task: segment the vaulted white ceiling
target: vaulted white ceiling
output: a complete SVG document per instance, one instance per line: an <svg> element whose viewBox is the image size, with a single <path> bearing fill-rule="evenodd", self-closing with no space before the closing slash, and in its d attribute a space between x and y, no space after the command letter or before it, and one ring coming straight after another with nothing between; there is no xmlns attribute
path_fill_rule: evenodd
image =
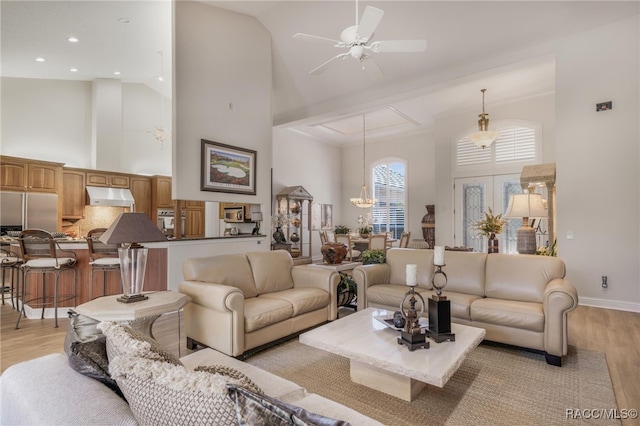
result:
<svg viewBox="0 0 640 426"><path fill-rule="evenodd" d="M342 30L356 23L356 0L334 1L208 1L204 3L254 16L272 35L274 125L288 128L334 143L356 143L361 140L362 112L368 115L367 136L376 136L428 131L435 116L461 110L481 111L481 88L487 88L486 105L490 114L492 104L555 91L555 63L548 46L560 38L638 14L639 3L634 1L360 1L359 16L368 4L383 10L384 14L372 40L427 39L427 50L422 53L381 53L374 56L385 75L372 81L353 58L335 62L321 75L308 75L309 71L342 51L329 44L304 42L291 36L301 32L338 40ZM117 68L123 81L142 82L158 88L157 78L160 66L158 51L165 52L164 75L170 80L171 6L170 1L2 1L2 76L88 80L113 77ZM70 44L65 40L72 34L79 38L80 43ZM35 63L35 56L47 57L45 63ZM78 73L69 73L69 67L78 67Z"/></svg>

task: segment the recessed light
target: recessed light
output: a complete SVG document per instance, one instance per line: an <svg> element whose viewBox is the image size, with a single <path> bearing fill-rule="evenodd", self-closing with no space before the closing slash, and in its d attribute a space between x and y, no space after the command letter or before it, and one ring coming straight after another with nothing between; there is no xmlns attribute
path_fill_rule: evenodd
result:
<svg viewBox="0 0 640 426"><path fill-rule="evenodd" d="M114 75L119 75L122 73L120 71L116 71L115 70Z"/></svg>
<svg viewBox="0 0 640 426"><path fill-rule="evenodd" d="M45 62L45 59L41 57L37 57L35 60L38 62Z"/></svg>
<svg viewBox="0 0 640 426"><path fill-rule="evenodd" d="M78 72L78 69L76 68L70 68L70 71L73 72Z"/></svg>
<svg viewBox="0 0 640 426"><path fill-rule="evenodd" d="M80 40L77 38L72 36L67 39L70 43L76 43Z"/></svg>
<svg viewBox="0 0 640 426"><path fill-rule="evenodd" d="M130 19L128 18L119 18L118 21L119 23L124 24L128 24L130 23Z"/></svg>

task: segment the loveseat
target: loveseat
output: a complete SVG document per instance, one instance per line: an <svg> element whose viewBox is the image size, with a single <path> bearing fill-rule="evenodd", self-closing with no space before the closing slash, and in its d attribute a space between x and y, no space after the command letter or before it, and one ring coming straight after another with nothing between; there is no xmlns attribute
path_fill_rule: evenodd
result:
<svg viewBox="0 0 640 426"><path fill-rule="evenodd" d="M126 384L129 390L122 388L129 403L100 381L82 374L71 368L66 354L59 352L10 366L0 377L0 425L135 425L139 424L170 425L214 424L219 425L236 424L236 405L223 393L219 399L210 397L216 394L215 386L203 386L203 382L210 382L219 377L206 369L213 369L229 377L240 372L245 379L260 388L261 394L278 402L294 405L299 415L301 409L308 415L317 415L349 422L354 425L376 425L380 423L336 402L312 393L292 382L216 351L205 348L181 358L176 365L146 355L127 353L109 353L109 370L113 373L113 364L117 362L122 373L123 363L143 366L143 372L135 372L130 365L127 380L116 379L119 385ZM138 342L121 345L128 350L139 350L142 346ZM184 376L184 381L168 375L173 370ZM139 391L133 392L131 384L137 376ZM227 414L225 421L220 421L217 411Z"/></svg>
<svg viewBox="0 0 640 426"><path fill-rule="evenodd" d="M292 257L286 250L263 251L187 259L183 265L184 282L179 285L179 292L189 295L191 300L184 310L187 344L192 350L197 343L212 348L231 356L241 356L249 350L263 346L301 331L337 318L337 287L340 281L339 274L331 270L310 268L302 265L294 267Z"/></svg>
<svg viewBox="0 0 640 426"><path fill-rule="evenodd" d="M565 278L565 266L563 261L556 257L528 255L489 254L483 253L447 251L443 270L448 278L443 293L451 302L451 318L452 322L486 329L487 340L543 351L549 364L561 366L562 358L567 352L567 313L577 307L578 297L575 287ZM432 284L434 250L393 248L387 251L385 264L365 265L354 268L353 276L357 284L358 309L373 307L396 311L408 289L406 285L406 264L417 264L417 290L425 300L435 294ZM427 307L422 315L428 317Z"/></svg>

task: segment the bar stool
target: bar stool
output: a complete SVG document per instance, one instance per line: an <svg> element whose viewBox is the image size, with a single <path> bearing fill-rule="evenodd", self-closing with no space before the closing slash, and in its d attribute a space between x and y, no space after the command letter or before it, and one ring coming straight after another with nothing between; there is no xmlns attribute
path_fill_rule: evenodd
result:
<svg viewBox="0 0 640 426"><path fill-rule="evenodd" d="M25 262L21 265L23 278L22 292L21 299L22 303L15 329L18 329L21 318L26 315L24 306L30 302L35 302L42 305L41 319L44 319L45 306L53 304L56 329L58 325L58 303L73 299L75 308L77 302L77 272L76 268L77 258L74 252L60 249L52 234L46 231L37 229L28 229L21 232L19 240L21 255ZM73 285L73 293L59 294L58 290L60 273L71 270L74 274ZM35 274L41 274L41 295L36 290L34 298L27 299L28 275ZM53 297L46 294L47 274L53 274L54 278Z"/></svg>
<svg viewBox="0 0 640 426"><path fill-rule="evenodd" d="M108 228L97 228L89 231L86 238L87 240L90 258L90 264L92 268L89 293L89 300L93 300L94 272L102 272L103 291L101 295L106 296L106 273L112 271L120 271L120 265L118 253L118 245L112 244L106 244L99 241L99 238Z"/></svg>
<svg viewBox="0 0 640 426"><path fill-rule="evenodd" d="M16 283L19 279L20 265L22 264L22 260L19 255L9 250L4 249L0 249L0 263L2 282L1 286L2 294L2 305L5 305L5 299L8 294L10 296L12 307L15 309L17 301L17 294L18 286ZM10 285L6 287L5 282L7 270L10 275ZM15 298L16 302L13 302Z"/></svg>

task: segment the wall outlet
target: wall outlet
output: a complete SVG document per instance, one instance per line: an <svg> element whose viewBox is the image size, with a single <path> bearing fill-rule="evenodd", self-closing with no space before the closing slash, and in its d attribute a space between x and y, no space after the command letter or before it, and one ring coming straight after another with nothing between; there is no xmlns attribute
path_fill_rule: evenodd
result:
<svg viewBox="0 0 640 426"><path fill-rule="evenodd" d="M602 276L602 281L601 285L603 289L607 289L608 287L608 277L606 276Z"/></svg>

